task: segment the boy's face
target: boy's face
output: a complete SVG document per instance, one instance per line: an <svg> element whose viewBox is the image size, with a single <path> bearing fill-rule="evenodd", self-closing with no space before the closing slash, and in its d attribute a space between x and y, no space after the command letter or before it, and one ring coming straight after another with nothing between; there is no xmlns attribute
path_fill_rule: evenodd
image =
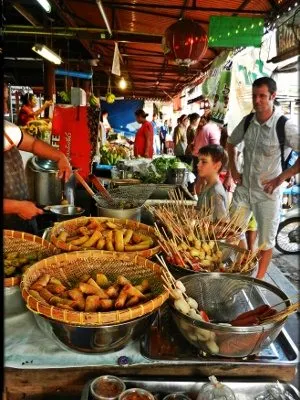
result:
<svg viewBox="0 0 300 400"><path fill-rule="evenodd" d="M200 177L205 178L211 177L213 175L218 174L219 170L221 167L221 163L220 161L216 162L213 161L211 156L209 155L200 155L199 157L199 161L197 166L197 170Z"/></svg>

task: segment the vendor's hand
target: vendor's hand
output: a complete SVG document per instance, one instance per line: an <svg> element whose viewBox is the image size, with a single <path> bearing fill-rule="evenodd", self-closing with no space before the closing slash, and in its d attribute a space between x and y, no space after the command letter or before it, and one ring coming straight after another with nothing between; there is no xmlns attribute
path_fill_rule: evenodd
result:
<svg viewBox="0 0 300 400"><path fill-rule="evenodd" d="M66 183L68 181L72 173L72 168L66 156L62 153L61 154L60 158L57 163L59 171L58 176L59 179L61 179L64 177Z"/></svg>
<svg viewBox="0 0 300 400"><path fill-rule="evenodd" d="M241 184L242 182L242 175L237 171L238 170L234 168L234 169L231 170L231 175L234 183L237 184Z"/></svg>
<svg viewBox="0 0 300 400"><path fill-rule="evenodd" d="M54 103L53 102L52 100L47 100L46 102L45 100L44 107L47 108Z"/></svg>
<svg viewBox="0 0 300 400"><path fill-rule="evenodd" d="M231 173L228 171L225 179L224 180L223 185L226 191L229 191L232 185L233 180L231 176Z"/></svg>
<svg viewBox="0 0 300 400"><path fill-rule="evenodd" d="M264 191L269 194L272 194L276 188L280 186L283 182L283 180L280 175L275 178L270 180L268 180L262 181L262 185L264 186Z"/></svg>
<svg viewBox="0 0 300 400"><path fill-rule="evenodd" d="M30 220L36 216L44 213L43 210L37 207L36 207L34 203L29 201L18 201L18 203L16 209L16 214L21 218L25 220Z"/></svg>

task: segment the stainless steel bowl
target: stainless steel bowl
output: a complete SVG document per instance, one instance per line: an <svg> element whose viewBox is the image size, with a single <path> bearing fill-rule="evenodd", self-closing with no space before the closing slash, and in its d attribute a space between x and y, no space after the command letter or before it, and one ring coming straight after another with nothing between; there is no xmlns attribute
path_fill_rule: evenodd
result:
<svg viewBox="0 0 300 400"><path fill-rule="evenodd" d="M144 333L154 320L156 311L128 322L113 325L93 326L87 326L85 327L68 324L52 320L38 314L34 314L38 325L43 332L50 338L55 340L61 347L71 349L83 353L103 353L116 351L121 349L126 346L129 342L138 338Z"/></svg>
<svg viewBox="0 0 300 400"><path fill-rule="evenodd" d="M230 267L238 258L245 254L247 255L248 251L247 249L244 249L235 245L230 244L223 241L217 241L219 247L222 252L222 263L225 264L225 269ZM167 262L169 268L172 273L176 279L180 278L187 275L192 275L200 273L208 273L203 271L195 271L191 269L178 266ZM256 276L256 273L258 265L258 260L254 260L252 268L244 272L234 271L230 272L233 274L248 276L252 276L252 277ZM214 271L217 272L222 272L218 271ZM226 273L227 271L223 272Z"/></svg>
<svg viewBox="0 0 300 400"><path fill-rule="evenodd" d="M97 216L102 217L116 218L123 219L129 219L139 221L141 220L141 207L132 208L128 209L117 209L101 207L100 206L96 204L97 208Z"/></svg>
<svg viewBox="0 0 300 400"><path fill-rule="evenodd" d="M179 330L190 343L205 352L224 357L244 357L258 353L264 348L268 346L276 339L286 320L254 326L247 326L241 327L220 325L235 319L240 314L255 308L263 304L275 305L281 303L276 309L281 311L291 304L288 298L279 288L266 282L246 276L221 273L207 273L184 276L181 280L185 286L188 295L196 300L200 310L204 310L208 315L211 322L200 321L180 312L171 303L171 310L172 316Z"/></svg>

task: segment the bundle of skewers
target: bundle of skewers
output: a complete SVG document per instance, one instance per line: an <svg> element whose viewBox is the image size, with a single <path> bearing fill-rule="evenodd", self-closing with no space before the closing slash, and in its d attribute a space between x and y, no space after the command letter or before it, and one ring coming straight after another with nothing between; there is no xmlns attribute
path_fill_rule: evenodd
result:
<svg viewBox="0 0 300 400"><path fill-rule="evenodd" d="M158 226L164 228L167 233L174 233L181 235L187 235L192 227L202 232L205 241L216 240L225 240L232 243L237 243L242 233L246 232L248 224L247 210L241 206L232 212L228 211L228 214L223 218L217 221L213 221L213 206L205 204L200 208L193 204L187 204L182 194L175 190L168 191L170 202L162 205L154 206L147 206L148 210L154 217Z"/></svg>
<svg viewBox="0 0 300 400"><path fill-rule="evenodd" d="M219 242L215 237L211 240L206 239L207 236L199 226L190 226L189 231L179 232L179 227L175 231L170 225L168 234L163 227L159 227L155 224L155 231L160 245L169 264L188 270L196 272L216 272L239 273L247 274L255 269L259 256L260 251L264 246L260 246L256 251L252 252ZM234 256L227 258L228 248Z"/></svg>

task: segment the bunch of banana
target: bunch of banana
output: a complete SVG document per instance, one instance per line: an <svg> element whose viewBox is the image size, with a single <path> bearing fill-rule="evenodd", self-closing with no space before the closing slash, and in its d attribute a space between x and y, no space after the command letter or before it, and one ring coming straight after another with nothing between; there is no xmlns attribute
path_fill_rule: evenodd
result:
<svg viewBox="0 0 300 400"><path fill-rule="evenodd" d="M91 107L99 108L100 106L100 101L99 97L97 97L93 94L92 94L89 99L89 103Z"/></svg>

